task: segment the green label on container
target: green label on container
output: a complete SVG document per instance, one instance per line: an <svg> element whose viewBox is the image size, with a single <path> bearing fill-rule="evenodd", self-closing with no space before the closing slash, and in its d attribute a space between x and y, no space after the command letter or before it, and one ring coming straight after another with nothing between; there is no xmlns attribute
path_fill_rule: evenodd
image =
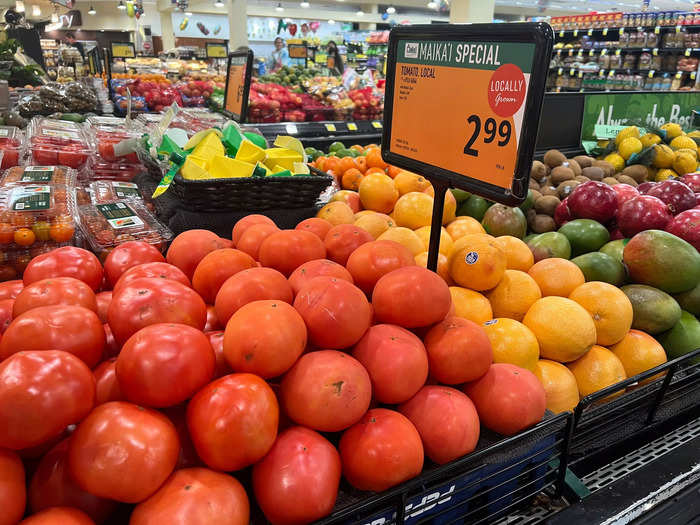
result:
<svg viewBox="0 0 700 525"><path fill-rule="evenodd" d="M54 166L27 166L24 170L23 174L20 180L22 182L48 182L52 180L54 172Z"/></svg>
<svg viewBox="0 0 700 525"><path fill-rule="evenodd" d="M137 185L133 183L113 181L111 184L115 193L118 198L124 198L141 197Z"/></svg>
<svg viewBox="0 0 700 525"><path fill-rule="evenodd" d="M24 186L13 190L10 197L11 206L11 210L16 211L33 211L49 209L51 204L51 186Z"/></svg>
<svg viewBox="0 0 700 525"><path fill-rule="evenodd" d="M119 229L143 226L143 222L130 207L123 203L116 203L100 204L96 205L97 210L105 217L112 228Z"/></svg>

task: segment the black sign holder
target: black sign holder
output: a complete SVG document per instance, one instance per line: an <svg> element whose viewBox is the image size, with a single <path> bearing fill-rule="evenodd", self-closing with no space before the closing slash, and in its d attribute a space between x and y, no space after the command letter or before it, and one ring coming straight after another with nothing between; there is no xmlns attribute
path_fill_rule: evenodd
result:
<svg viewBox="0 0 700 525"><path fill-rule="evenodd" d="M513 206L518 204L526 198L529 184L529 174L534 152L548 69L554 38L552 28L546 23L518 23L512 24L421 25L397 27L391 30L388 45L384 115L381 152L385 162L423 175L433 183L434 197L427 265L428 269L436 271L437 267L442 219L446 191L452 187L466 190L494 201ZM429 41L498 42L526 43L535 44L530 80L526 99L516 165L512 187L510 191L471 177L412 159L391 151L391 139L396 67L399 40L408 40L419 42L424 39ZM459 86L455 86L455 96L459 96Z"/></svg>
<svg viewBox="0 0 700 525"><path fill-rule="evenodd" d="M229 54L227 62L226 77L226 83L224 92L223 113L228 117L240 123L244 123L247 115L247 110L252 73L253 57L253 51L249 50L236 51ZM237 114L232 112L227 109L227 101L231 64L233 59L241 59L242 57L245 61L245 70L241 109L241 113Z"/></svg>

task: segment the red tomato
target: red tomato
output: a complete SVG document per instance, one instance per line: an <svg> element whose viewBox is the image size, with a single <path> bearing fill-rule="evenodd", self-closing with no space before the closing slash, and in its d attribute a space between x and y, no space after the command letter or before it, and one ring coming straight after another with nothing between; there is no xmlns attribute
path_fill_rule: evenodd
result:
<svg viewBox="0 0 700 525"><path fill-rule="evenodd" d="M26 503L25 472L23 464L19 456L13 451L2 448L0 448L0 506L3 510L0 513L0 525L15 525L24 515Z"/></svg>
<svg viewBox="0 0 700 525"><path fill-rule="evenodd" d="M45 166L58 164L58 150L49 146L40 146L42 147L32 149L32 153L34 162L38 165L45 165Z"/></svg>
<svg viewBox="0 0 700 525"><path fill-rule="evenodd" d="M18 525L95 525L95 522L85 513L77 509L69 507L54 507L42 511L27 518Z"/></svg>
<svg viewBox="0 0 700 525"><path fill-rule="evenodd" d="M139 504L134 510L128 525L150 525L159 523L171 525L211 525L215 524L238 525L249 525L249 503L245 489L233 476L203 468L190 468L174 472L160 489L148 499Z"/></svg>
<svg viewBox="0 0 700 525"><path fill-rule="evenodd" d="M57 277L72 277L87 283L95 293L100 289L103 277L103 269L97 257L92 253L84 249L71 246L65 246L37 256L30 261L23 275L23 281L25 286L40 280Z"/></svg>
<svg viewBox="0 0 700 525"><path fill-rule="evenodd" d="M280 231L278 227L272 224L262 223L254 224L245 230L236 244L236 248L248 254L252 257L257 260L259 255L259 250L262 243L268 237L274 233Z"/></svg>
<svg viewBox="0 0 700 525"><path fill-rule="evenodd" d="M243 270L257 267L255 260L249 255L239 250L229 248L216 250L206 255L197 266L192 278L192 286L197 291L207 304L213 304L216 298L217 293L225 281L233 275Z"/></svg>
<svg viewBox="0 0 700 525"><path fill-rule="evenodd" d="M280 390L280 400L286 414L297 423L321 431L333 432L345 429L357 422L368 409L372 397L370 376L360 362L345 353L333 350L324 350L304 354L283 378Z"/></svg>
<svg viewBox="0 0 700 525"><path fill-rule="evenodd" d="M114 288L113 292L115 292L121 287L136 279L147 278L156 278L170 280L183 284L184 286L191 287L191 283L188 277L178 268L172 264L159 262L136 265L123 273Z"/></svg>
<svg viewBox="0 0 700 525"><path fill-rule="evenodd" d="M51 350L43 350L34 352L21 352L12 356L0 363L0 446L16 450L37 446L60 434L67 426L83 419L92 409L95 403L95 383L92 373L80 359L66 352Z"/></svg>
<svg viewBox="0 0 700 525"><path fill-rule="evenodd" d="M96 313L81 306L69 305L55 305L34 308L15 318L6 329L0 342L0 360L21 351L53 349L66 351L83 360L88 367L92 368L100 361L105 347L105 333Z"/></svg>
<svg viewBox="0 0 700 525"><path fill-rule="evenodd" d="M481 423L487 428L504 435L513 435L539 422L544 415L546 406L545 392L543 387L535 375L530 371L511 364L503 363L493 363L487 373L476 381L465 385L464 391L475 404Z"/></svg>
<svg viewBox="0 0 700 525"><path fill-rule="evenodd" d="M67 462L68 451L70 438L66 438L59 443L44 455L32 477L28 494L30 510L35 513L51 507L71 507L81 510L97 522L103 522L116 508L116 502L94 496L78 487L68 473Z"/></svg>
<svg viewBox="0 0 700 525"><path fill-rule="evenodd" d="M328 220L315 217L307 219L300 222L295 228L297 230L308 231L318 236L322 240L324 240L328 231L334 226Z"/></svg>
<svg viewBox="0 0 700 525"><path fill-rule="evenodd" d="M333 277L317 277L301 288L294 301L294 306L303 318L307 326L310 341L315 345L321 348L341 349L350 347L358 341L370 326L372 318L372 311L371 307L362 291L347 281Z"/></svg>
<svg viewBox="0 0 700 525"><path fill-rule="evenodd" d="M380 278L392 271L402 267L415 265L414 257L406 247L396 242L387 240L366 242L352 252L347 261L346 266L353 278L356 285L366 293L371 295L375 285Z"/></svg>
<svg viewBox="0 0 700 525"><path fill-rule="evenodd" d="M207 337L199 330L183 324L167 323L147 325L129 338L123 346L116 361L116 373L120 388L126 399L137 404L158 408L175 405L188 399L198 390L212 379L215 366L215 355Z"/></svg>
<svg viewBox="0 0 700 525"><path fill-rule="evenodd" d="M2 162L0 165L0 169L7 169L11 167L17 166L19 162L19 149L16 147L12 148L3 148L3 153Z"/></svg>
<svg viewBox="0 0 700 525"><path fill-rule="evenodd" d="M246 304L233 314L226 325L224 341L224 355L231 368L236 371L256 374L266 379L277 377L287 371L296 361L305 349L307 340L306 327L302 318L294 308L283 301L265 300Z"/></svg>
<svg viewBox="0 0 700 525"><path fill-rule="evenodd" d="M96 383L96 403L97 405L112 401L117 401L126 400L120 388L116 375L116 358L111 358L106 361L104 361L97 366L93 372Z"/></svg>
<svg viewBox="0 0 700 525"><path fill-rule="evenodd" d="M424 385L428 375L428 356L421 340L410 331L394 325L375 325L370 328L354 348L352 354L367 370L371 379L373 396L379 402L390 404L395 404L403 402L411 398Z"/></svg>
<svg viewBox="0 0 700 525"><path fill-rule="evenodd" d="M301 230L282 230L269 235L260 246L258 259L263 266L273 268L288 276L299 266L308 261L316 259L322 259L326 257L326 250L324 244L317 236L310 232Z"/></svg>
<svg viewBox="0 0 700 525"><path fill-rule="evenodd" d="M69 144L59 149L57 157L58 164L61 165L71 167L77 169L81 167L87 160L87 156L84 152L84 146L80 144Z"/></svg>
<svg viewBox="0 0 700 525"><path fill-rule="evenodd" d="M439 385L429 385L424 387L411 399L399 407L399 411L412 422L420 434L425 451L429 458L437 464L444 464L472 452L476 447L479 438L480 430L479 418L473 403L465 394L453 388Z"/></svg>
<svg viewBox="0 0 700 525"><path fill-rule="evenodd" d="M112 291L103 291L96 294L95 299L96 297L97 313L99 318L102 323L107 323L107 313L109 305L112 299Z"/></svg>
<svg viewBox="0 0 700 525"><path fill-rule="evenodd" d="M140 278L118 287L113 294L113 298L108 310L108 321L117 342L123 345L125 341L143 327L158 323L182 323L193 327L199 330L203 330L206 324L206 305L199 295L193 290L178 282L167 279Z"/></svg>
<svg viewBox="0 0 700 525"><path fill-rule="evenodd" d="M414 328L432 325L443 320L449 312L452 302L449 289L446 283L439 275L422 267L416 266L407 266L390 272L379 279L374 288L372 295L372 301L375 317L379 322L395 324L408 328Z"/></svg>
<svg viewBox="0 0 700 525"><path fill-rule="evenodd" d="M217 317L215 307L212 305L207 305L207 317L206 324L204 330L205 333L213 331L217 331L223 328L219 322Z"/></svg>
<svg viewBox="0 0 700 525"><path fill-rule="evenodd" d="M292 525L310 523L329 514L332 510L336 500L341 474L340 456L334 446L318 433L306 428L296 426L288 429L280 434L268 454L253 467L253 486L256 498L268 521L275 525Z"/></svg>
<svg viewBox="0 0 700 525"><path fill-rule="evenodd" d="M324 240L328 259L343 265L345 265L350 255L360 246L369 242L374 242L374 238L365 230L350 224L341 224L333 227L327 234Z"/></svg>
<svg viewBox="0 0 700 525"><path fill-rule="evenodd" d="M14 303L15 299L2 299L0 302L0 334L4 333L7 328L12 320Z"/></svg>
<svg viewBox="0 0 700 525"><path fill-rule="evenodd" d="M186 275L188 279L191 279L197 266L206 254L218 249L227 247L225 242L214 233L207 230L196 229L186 231L178 235L172 242L168 250L166 257L167 262L176 266Z"/></svg>
<svg viewBox="0 0 700 525"><path fill-rule="evenodd" d="M492 348L488 337L482 327L475 323L466 319L458 317L448 317L429 331L424 340L429 359L431 376L440 383L453 385L476 380L487 372L493 360Z"/></svg>
<svg viewBox="0 0 700 525"><path fill-rule="evenodd" d="M377 408L368 411L361 420L342 434L339 446L344 476L352 486L360 490L382 491L399 484L420 474L423 466L424 452L420 436L414 426L406 417L395 411L381 408Z"/></svg>
<svg viewBox="0 0 700 525"><path fill-rule="evenodd" d="M319 259L307 262L298 267L289 277L289 282L295 294L296 295L303 286L311 280L317 277L323 276L334 277L353 283L353 279L349 272L344 267L337 263L324 259Z"/></svg>
<svg viewBox="0 0 700 525"><path fill-rule="evenodd" d="M105 323L103 327L105 334L105 349L103 355L104 358L116 357L120 351L121 347L116 341L113 335L109 324Z"/></svg>
<svg viewBox="0 0 700 525"><path fill-rule="evenodd" d="M24 282L21 280L12 280L10 281L0 282L0 300L5 299L14 299L20 292L24 286Z"/></svg>
<svg viewBox="0 0 700 525"><path fill-rule="evenodd" d="M237 248L237 245L245 231L255 224L268 224L276 227L274 221L265 215L256 214L252 214L244 217L237 221L232 230L232 242Z"/></svg>
<svg viewBox="0 0 700 525"><path fill-rule="evenodd" d="M224 331L220 330L218 331L213 331L205 333L215 353L216 361L214 375L215 379L223 376L232 373L231 368L225 358L224 353Z"/></svg>
<svg viewBox="0 0 700 525"><path fill-rule="evenodd" d="M228 471L239 470L260 460L271 448L277 435L279 408L274 392L264 380L252 374L230 374L214 381L198 392L189 403L187 409L187 424L192 441L199 456L207 466L217 470Z"/></svg>
<svg viewBox="0 0 700 525"><path fill-rule="evenodd" d="M152 495L162 484L174 469L178 457L179 447L177 433L172 423L162 413L125 402L110 402L98 406L82 421L70 439L68 461L70 475L81 488L97 496L128 503L137 503Z"/></svg>
<svg viewBox="0 0 700 525"><path fill-rule="evenodd" d="M229 319L240 307L253 301L262 300L280 300L291 304L293 300L292 288L286 278L276 270L269 268L254 268L239 272L228 279L221 287L215 301L215 310L220 323L225 326Z"/></svg>
<svg viewBox="0 0 700 525"><path fill-rule="evenodd" d="M17 317L27 311L37 307L57 305L76 305L97 312L97 304L95 294L87 284L77 279L68 277L60 277L41 280L30 284L22 290L15 300L12 317Z"/></svg>
<svg viewBox="0 0 700 525"><path fill-rule="evenodd" d="M112 288L124 272L133 267L142 264L154 262L159 262L164 263L165 259L159 250L152 245L142 241L129 241L115 247L108 255L104 264L104 269L107 280Z"/></svg>
<svg viewBox="0 0 700 525"><path fill-rule="evenodd" d="M170 421L174 425L179 439L180 449L176 466L176 470L193 467L199 467L204 465L200 458L199 458L189 435L186 418L186 403L161 409L160 412L167 416Z"/></svg>

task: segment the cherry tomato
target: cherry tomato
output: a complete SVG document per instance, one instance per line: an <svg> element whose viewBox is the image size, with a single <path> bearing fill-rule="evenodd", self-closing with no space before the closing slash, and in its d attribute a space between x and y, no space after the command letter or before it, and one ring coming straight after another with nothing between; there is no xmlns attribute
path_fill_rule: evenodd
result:
<svg viewBox="0 0 700 525"><path fill-rule="evenodd" d="M0 223L0 244L9 244L13 242L14 238L14 232L15 228L10 224L6 222L2 222L4 223Z"/></svg>
<svg viewBox="0 0 700 525"><path fill-rule="evenodd" d="M124 272L133 267L144 263L157 262L165 263L165 259L158 249L150 244L140 241L128 241L114 248L107 257L104 264L104 269L109 285L113 287Z"/></svg>
<svg viewBox="0 0 700 525"><path fill-rule="evenodd" d="M188 431L186 417L186 403L178 405L164 408L160 410L171 422L175 427L179 439L180 449L176 466L176 470L194 467L203 467L204 464L197 454Z"/></svg>
<svg viewBox="0 0 700 525"><path fill-rule="evenodd" d="M104 361L97 366L93 372L96 383L96 403L97 405L112 401L121 401L126 399L121 390L116 375L116 358L111 358L106 361Z"/></svg>
<svg viewBox="0 0 700 525"><path fill-rule="evenodd" d="M26 502L25 471L20 457L13 451L2 448L0 448L0 508L2 508L2 512L0 512L0 525L13 525L19 521L24 514Z"/></svg>
<svg viewBox="0 0 700 525"><path fill-rule="evenodd" d="M46 166L59 164L58 159L58 151L55 147L44 145L40 145L32 150L34 162L39 165L44 165Z"/></svg>
<svg viewBox="0 0 700 525"><path fill-rule="evenodd" d="M66 242L72 239L75 232L75 228L72 222L66 221L58 221L51 225L49 233L51 239L57 242Z"/></svg>
<svg viewBox="0 0 700 525"><path fill-rule="evenodd" d="M22 246L29 246L33 244L36 240L36 236L34 232L30 229L26 228L18 228L14 233L14 241L17 245Z"/></svg>
<svg viewBox="0 0 700 525"><path fill-rule="evenodd" d="M71 438L68 453L68 463L70 475L81 488L97 496L128 503L137 503L149 497L160 487L174 469L178 457L179 445L175 428L166 416L158 412L125 402L110 402L98 406L83 420Z"/></svg>
<svg viewBox="0 0 700 525"><path fill-rule="evenodd" d="M34 282L23 289L15 300L13 311L13 317L17 317L27 311L37 307L63 304L81 306L97 313L97 305L95 294L89 286L83 282L69 277L59 277Z"/></svg>
<svg viewBox="0 0 700 525"><path fill-rule="evenodd" d="M0 363L0 446L16 450L37 446L60 434L67 426L83 419L93 407L95 402L95 382L91 372L80 359L66 352L53 350L43 350L32 352L21 352L10 357Z"/></svg>
<svg viewBox="0 0 700 525"><path fill-rule="evenodd" d="M131 516L129 525L150 525L159 523L171 525L210 525L214 524L245 525L249 524L249 504L246 492L242 485L232 476L204 468L189 468L174 472L155 494L135 508Z"/></svg>
<svg viewBox="0 0 700 525"><path fill-rule="evenodd" d="M81 167L87 160L87 156L84 152L84 147L80 144L70 144L65 146L58 151L57 160L59 165L69 166L76 169Z"/></svg>
<svg viewBox="0 0 700 525"><path fill-rule="evenodd" d="M124 272L114 287L113 292L122 286L136 279L145 278L152 278L169 279L180 283L188 287L192 287L190 281L184 273L173 264L158 262L137 265Z"/></svg>
<svg viewBox="0 0 700 525"><path fill-rule="evenodd" d="M103 269L97 257L89 251L77 247L68 246L59 248L38 256L31 260L24 273L23 279L25 286L36 281L52 277L73 277L82 281L89 285L95 292L99 291L103 276Z"/></svg>
<svg viewBox="0 0 700 525"><path fill-rule="evenodd" d="M11 167L17 166L19 162L19 151L16 147L12 148L7 147L3 148L3 153L2 164L0 165L0 169L7 169Z"/></svg>

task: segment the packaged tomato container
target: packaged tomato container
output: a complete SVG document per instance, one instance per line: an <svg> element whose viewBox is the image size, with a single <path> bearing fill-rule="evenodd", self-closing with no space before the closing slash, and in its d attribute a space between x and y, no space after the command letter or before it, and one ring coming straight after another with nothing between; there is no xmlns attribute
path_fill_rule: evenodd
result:
<svg viewBox="0 0 700 525"><path fill-rule="evenodd" d="M23 134L19 128L12 126L0 126L0 153L2 156L2 161L0 164L0 169L6 169L12 167L17 166L23 156L24 150L24 145Z"/></svg>
<svg viewBox="0 0 700 525"><path fill-rule="evenodd" d="M0 188L0 246L3 250L9 248L29 248L43 243L54 246L58 243L70 243L75 240L76 228L76 208L73 188L56 184L11 184Z"/></svg>
<svg viewBox="0 0 700 525"><path fill-rule="evenodd" d="M28 126L29 134L28 146L34 163L41 165L62 165L77 169L82 168L93 154L93 149L87 139L82 127L77 123L66 121L60 121L39 117L35 117Z"/></svg>
<svg viewBox="0 0 700 525"><path fill-rule="evenodd" d="M144 132L145 128L140 121L133 119L127 124L126 118L124 118L109 116L99 116L93 115L86 118L87 125L94 128L109 129L127 129L131 131L137 131Z"/></svg>
<svg viewBox="0 0 700 525"><path fill-rule="evenodd" d="M79 174L80 181L111 180L130 181L139 173L146 171L142 164L118 163L106 162L99 160L94 160L86 164Z"/></svg>
<svg viewBox="0 0 700 525"><path fill-rule="evenodd" d="M135 183L113 180L98 180L91 183L88 189L90 194L92 203L99 204L120 200L142 200L142 196L138 187Z"/></svg>
<svg viewBox="0 0 700 525"><path fill-rule="evenodd" d="M64 166L16 166L6 170L0 180L0 186L6 186L14 184L53 185L61 185L69 187L75 186L77 178L77 172L71 168Z"/></svg>
<svg viewBox="0 0 700 525"><path fill-rule="evenodd" d="M135 200L115 201L79 206L79 213L81 225L84 236L90 248L102 259L115 247L127 241L141 241L149 243L163 251L172 237L172 232L152 215L143 203Z"/></svg>

